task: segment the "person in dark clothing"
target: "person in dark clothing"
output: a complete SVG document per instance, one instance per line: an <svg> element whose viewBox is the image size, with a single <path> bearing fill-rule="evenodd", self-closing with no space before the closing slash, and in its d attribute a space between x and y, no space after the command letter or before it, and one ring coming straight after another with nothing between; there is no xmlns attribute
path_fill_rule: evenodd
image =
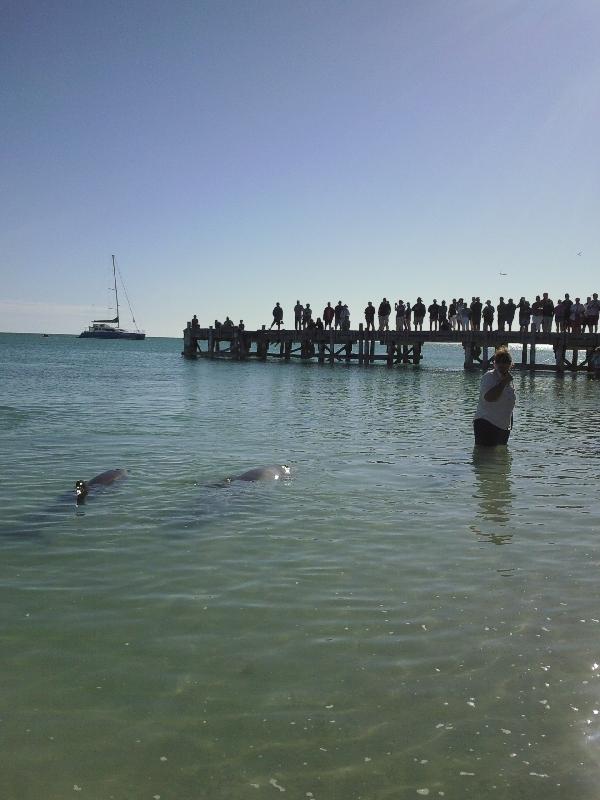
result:
<svg viewBox="0 0 600 800"><path fill-rule="evenodd" d="M303 329L307 329L308 325L312 320L312 309L309 303L305 303L302 320L302 325Z"/></svg>
<svg viewBox="0 0 600 800"><path fill-rule="evenodd" d="M335 313L333 307L331 306L331 302L328 302L323 312L323 321L325 329L331 329L332 322L334 318Z"/></svg>
<svg viewBox="0 0 600 800"><path fill-rule="evenodd" d="M548 296L548 292L544 292L542 298L542 329L544 333L550 333L552 330L552 324L554 313L554 303Z"/></svg>
<svg viewBox="0 0 600 800"><path fill-rule="evenodd" d="M375 308L372 303L372 301L368 301L368 304L364 311L366 326L367 331L371 330L374 331L374 324Z"/></svg>
<svg viewBox="0 0 600 800"><path fill-rule="evenodd" d="M449 320L452 330L455 330L457 323L457 303L456 299L452 299L452 301L449 306L448 311L448 316Z"/></svg>
<svg viewBox="0 0 600 800"><path fill-rule="evenodd" d="M384 297L378 308L379 331L389 330L389 317L391 313L391 306L388 300Z"/></svg>
<svg viewBox="0 0 600 800"><path fill-rule="evenodd" d="M600 315L600 300L598 297L598 293L593 293L591 301L587 304L588 322L588 329L590 333L598 333L598 326Z"/></svg>
<svg viewBox="0 0 600 800"><path fill-rule="evenodd" d="M278 330L280 329L283 319L283 311L281 307L279 302L277 302L275 307L274 307L272 312L273 316L273 321L271 324L270 329L272 329L274 325L277 325Z"/></svg>
<svg viewBox="0 0 600 800"><path fill-rule="evenodd" d="M298 299L294 307L295 330L299 331L302 327L302 318L304 309L302 305Z"/></svg>
<svg viewBox="0 0 600 800"><path fill-rule="evenodd" d="M482 305L479 297L474 297L470 305L471 317L471 324L472 330L480 331L481 327Z"/></svg>
<svg viewBox="0 0 600 800"><path fill-rule="evenodd" d="M509 331L512 331L512 326L514 319L517 307L512 298L510 298L506 304L505 316L506 322Z"/></svg>
<svg viewBox="0 0 600 800"><path fill-rule="evenodd" d="M518 304L519 316L519 322L520 332L525 333L528 331L530 321L531 313L531 307L529 302L522 296Z"/></svg>
<svg viewBox="0 0 600 800"><path fill-rule="evenodd" d="M560 333L564 331L564 310L563 301L559 298L555 306L554 311L556 330Z"/></svg>
<svg viewBox="0 0 600 800"><path fill-rule="evenodd" d="M445 300L442 300L441 305L440 303L438 318L439 318L440 330L443 322L448 322L448 307ZM444 329L449 330L449 326Z"/></svg>
<svg viewBox="0 0 600 800"><path fill-rule="evenodd" d="M484 325L483 326L484 331L492 331L493 324L495 312L490 300L488 298L482 312L483 320Z"/></svg>
<svg viewBox="0 0 600 800"><path fill-rule="evenodd" d="M576 296L575 302L571 305L570 312L570 328L573 333L581 333L581 326L585 316L585 306L580 302L580 298Z"/></svg>
<svg viewBox="0 0 600 800"><path fill-rule="evenodd" d="M395 303L396 321L396 331L399 332L405 330L405 323L406 307L402 299L399 299L397 303Z"/></svg>
<svg viewBox="0 0 600 800"><path fill-rule="evenodd" d="M439 314L439 306L435 297L433 301L428 308L429 317L430 323L430 331L438 330Z"/></svg>
<svg viewBox="0 0 600 800"><path fill-rule="evenodd" d="M334 328L337 330L341 325L341 313L343 308L344 307L340 299L334 309Z"/></svg>
<svg viewBox="0 0 600 800"><path fill-rule="evenodd" d="M565 293L565 297L563 301L563 328L565 332L569 332L571 329L571 307L573 303L568 293Z"/></svg>
<svg viewBox="0 0 600 800"><path fill-rule="evenodd" d="M542 313L542 303L541 299L539 295L537 295L535 301L531 305L531 313L532 317L531 322L531 332L540 332L543 318Z"/></svg>
<svg viewBox="0 0 600 800"><path fill-rule="evenodd" d="M448 317L448 312L449 310L445 300L442 301L439 307L439 312L438 316L439 322L439 330L442 332L447 332L451 331L451 326Z"/></svg>
<svg viewBox="0 0 600 800"><path fill-rule="evenodd" d="M422 330L423 321L426 313L426 308L422 301L422 300L419 296L416 303L414 304L412 309L414 322L414 329Z"/></svg>
<svg viewBox="0 0 600 800"><path fill-rule="evenodd" d="M504 331L506 322L506 304L503 297L499 297L499 302L496 309L497 311L497 317L498 331Z"/></svg>

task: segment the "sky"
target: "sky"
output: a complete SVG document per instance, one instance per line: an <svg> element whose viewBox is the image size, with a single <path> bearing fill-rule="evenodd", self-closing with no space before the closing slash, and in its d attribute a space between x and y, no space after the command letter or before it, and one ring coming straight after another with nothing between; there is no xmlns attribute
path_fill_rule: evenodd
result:
<svg viewBox="0 0 600 800"><path fill-rule="evenodd" d="M179 336L194 313L205 326L227 315L251 328L270 323L275 300L284 307L284 323L293 324L292 308L298 298L320 312L327 301L347 303L356 326L368 301L470 297L581 295L600 290L600 3L595 0L317 0L175 0L163 1L5 0L0 10L1 250L0 331L78 334L93 318L113 316L111 254L115 254L139 325L150 336ZM133 327L126 303L120 294L123 327Z"/></svg>

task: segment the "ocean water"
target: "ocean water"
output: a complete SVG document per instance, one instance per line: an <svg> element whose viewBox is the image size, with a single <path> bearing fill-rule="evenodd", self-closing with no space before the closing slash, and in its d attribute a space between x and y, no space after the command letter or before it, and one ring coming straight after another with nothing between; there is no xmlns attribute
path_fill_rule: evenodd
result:
<svg viewBox="0 0 600 800"><path fill-rule="evenodd" d="M462 372L460 347L425 345L423 365L401 367L183 361L181 341L99 342L64 336L0 335L0 439L1 799L231 800L280 797L314 800L379 800L413 798L597 798L600 775L600 526L598 422L600 383L584 376L516 373L517 411L509 447L483 454L473 451L471 422L480 374ZM70 493L75 480L117 467L128 469L128 477L76 509ZM291 463L291 481L216 486L224 477L272 463Z"/></svg>

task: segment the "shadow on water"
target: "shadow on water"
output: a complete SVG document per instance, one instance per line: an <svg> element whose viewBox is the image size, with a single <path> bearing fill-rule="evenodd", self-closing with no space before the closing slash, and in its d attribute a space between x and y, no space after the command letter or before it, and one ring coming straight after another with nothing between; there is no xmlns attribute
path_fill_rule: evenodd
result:
<svg viewBox="0 0 600 800"><path fill-rule="evenodd" d="M218 520L231 523L231 533L237 531L250 518L255 519L268 517L280 506L281 494L291 489L292 482L289 478L284 480L239 480L234 478L211 483L197 484L195 498L190 510L196 524L208 524Z"/></svg>
<svg viewBox="0 0 600 800"><path fill-rule="evenodd" d="M23 515L13 519L5 519L0 530L2 538L25 541L47 542L49 537L53 534L61 533L70 522L77 517L84 517L86 513L86 505L98 494L102 492L105 486L92 487L93 491L83 499L78 502L75 487L72 490L65 492L59 496L50 504L37 509L30 507Z"/></svg>
<svg viewBox="0 0 600 800"><path fill-rule="evenodd" d="M50 505L34 510L30 510L21 517L14 519L6 519L0 531L3 538L26 541L27 540L40 542L45 541L49 533L62 529L64 523L73 517L84 513L76 503L75 492L71 491L60 496Z"/></svg>
<svg viewBox="0 0 600 800"><path fill-rule="evenodd" d="M472 530L484 540L494 544L500 545L509 543L513 537L511 533L485 532L480 528L487 527L492 523L501 527L506 525L510 520L512 498L513 494L511 478L511 471L512 457L509 449L503 446L493 447L485 447L474 445L472 460L474 476L474 497L478 503L483 523L481 527L473 524Z"/></svg>

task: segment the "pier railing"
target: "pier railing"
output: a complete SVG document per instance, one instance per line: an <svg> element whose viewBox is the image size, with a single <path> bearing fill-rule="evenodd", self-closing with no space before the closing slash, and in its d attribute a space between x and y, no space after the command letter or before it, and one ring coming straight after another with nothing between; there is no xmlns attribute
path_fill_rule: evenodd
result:
<svg viewBox="0 0 600 800"><path fill-rule="evenodd" d="M600 344L600 335L593 333L555 333L508 331L366 331L361 323L358 329L348 330L282 330L262 328L254 331L225 326L202 328L189 322L183 332L184 344L182 355L188 358L222 358L238 360L254 359L258 360L283 359L315 360L323 364L328 363L353 362L366 366L382 361L389 367L400 364L418 365L423 358L424 345L428 343L454 343L463 347L465 369L487 368L496 349L503 345L521 346L521 360L514 366L532 370L579 371L589 369L591 355ZM540 345L551 345L554 353L554 363L536 362L536 347ZM376 352L377 342L384 348L384 352Z"/></svg>

